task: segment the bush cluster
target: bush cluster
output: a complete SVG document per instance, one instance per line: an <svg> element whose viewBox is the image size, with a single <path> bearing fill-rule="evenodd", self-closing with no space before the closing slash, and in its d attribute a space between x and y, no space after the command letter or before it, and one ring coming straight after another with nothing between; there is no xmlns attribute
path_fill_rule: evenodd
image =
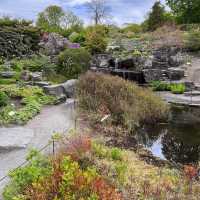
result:
<svg viewBox="0 0 200 200"><path fill-rule="evenodd" d="M6 26L1 26L0 29L0 56L7 58L17 57L21 57L24 55L29 55L39 50L40 34L40 32L38 28L28 25L26 25L23 23L19 24L15 24L15 26L10 26L12 25Z"/></svg>
<svg viewBox="0 0 200 200"><path fill-rule="evenodd" d="M7 96L3 95L4 97L3 105L1 110L0 111L0 124L23 124L30 120L31 119L40 112L41 109L43 105L50 104L54 103L55 99L54 97L45 95L41 88L35 87L18 87L14 85L5 85L0 87L0 94L5 94L6 92ZM15 106L12 102L12 99L18 99L21 105L20 107ZM9 96L10 101L6 100ZM9 105L7 102L11 102Z"/></svg>
<svg viewBox="0 0 200 200"><path fill-rule="evenodd" d="M186 90L185 84L181 83L167 83L159 81L153 81L151 84L152 87L154 91L170 91L175 94L183 94Z"/></svg>
<svg viewBox="0 0 200 200"><path fill-rule="evenodd" d="M80 79L78 86L77 93L80 108L88 112L99 114L102 118L106 114L111 115L114 124L123 125L121 126L127 127L133 130L137 127L142 125L145 123L152 123L163 119L167 117L168 108L164 102L151 91L147 89L142 88L131 82L122 79L118 77L114 77L109 75L105 75L100 73L96 73L88 72L87 74L83 75Z"/></svg>
<svg viewBox="0 0 200 200"><path fill-rule="evenodd" d="M0 90L0 107L5 106L8 104L9 98L5 92L1 92Z"/></svg>
<svg viewBox="0 0 200 200"><path fill-rule="evenodd" d="M76 49L66 49L65 51L61 52L59 56L58 57L58 62L57 71L58 73L63 75L67 78L69 79L76 78L82 73L88 70L90 65L90 55L87 50L86 50L83 48L80 48Z"/></svg>

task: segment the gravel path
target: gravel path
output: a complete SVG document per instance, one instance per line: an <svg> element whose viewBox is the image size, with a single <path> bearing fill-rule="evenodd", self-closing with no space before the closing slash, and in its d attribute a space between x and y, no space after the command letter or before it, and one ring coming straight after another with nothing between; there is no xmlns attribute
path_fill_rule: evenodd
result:
<svg viewBox="0 0 200 200"><path fill-rule="evenodd" d="M14 169L24 162L28 151L31 148L35 148L39 149L43 147L47 144L50 139L53 132L59 132L61 133L66 132L74 126L74 105L73 101L70 101L65 104L63 104L56 106L49 106L44 108L41 113L26 125L25 124L24 128L32 129L34 132L34 136L31 142L26 149L16 150L8 152L0 152L0 179L6 175L7 175L10 170ZM0 183L0 199L2 200L2 196L1 196L3 188L8 181L8 177L1 182ZM52 147L48 147L50 148L46 150L52 153ZM0 131L1 133L1 129L0 127Z"/></svg>

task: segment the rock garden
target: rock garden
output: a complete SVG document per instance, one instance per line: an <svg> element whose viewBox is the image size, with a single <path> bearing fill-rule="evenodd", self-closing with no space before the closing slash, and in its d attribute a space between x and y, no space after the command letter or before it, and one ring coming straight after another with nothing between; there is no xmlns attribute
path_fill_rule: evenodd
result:
<svg viewBox="0 0 200 200"><path fill-rule="evenodd" d="M172 199L176 200L191 199L198 200L200 195L199 169L200 153L199 127L200 117L200 57L198 52L200 48L200 27L186 25L179 22L175 15L165 10L160 2L156 2L153 7L147 19L141 25L135 24L128 24L122 28L112 25L102 24L96 18L94 26L83 26L83 21L72 12L67 12L58 6L49 6L43 12L39 13L35 23L23 20L6 17L0 18L0 199L11 200L127 200L165 200ZM153 15L160 10L159 17ZM92 5L97 1L91 1Z"/></svg>

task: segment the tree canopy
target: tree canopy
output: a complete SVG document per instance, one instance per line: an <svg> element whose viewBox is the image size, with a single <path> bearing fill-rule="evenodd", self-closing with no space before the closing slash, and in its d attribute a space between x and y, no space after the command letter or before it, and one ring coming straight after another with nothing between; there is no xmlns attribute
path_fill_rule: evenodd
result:
<svg viewBox="0 0 200 200"><path fill-rule="evenodd" d="M45 31L50 32L60 32L63 30L74 28L77 29L80 27L82 27L83 23L73 12L69 11L65 12L61 7L54 5L46 8L43 12L39 13L37 21L37 25Z"/></svg>
<svg viewBox="0 0 200 200"><path fill-rule="evenodd" d="M177 18L177 21L180 23L200 23L200 1L198 0L165 0L167 1L167 5L170 7L174 14Z"/></svg>

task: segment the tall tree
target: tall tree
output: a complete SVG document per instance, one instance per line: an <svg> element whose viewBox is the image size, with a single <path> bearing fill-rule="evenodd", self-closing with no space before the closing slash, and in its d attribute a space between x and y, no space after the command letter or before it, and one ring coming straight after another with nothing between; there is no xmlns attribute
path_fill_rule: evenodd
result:
<svg viewBox="0 0 200 200"><path fill-rule="evenodd" d="M106 0L92 0L87 3L88 10L91 15L91 17L95 24L96 25L103 23L109 16L110 11L110 7L107 5Z"/></svg>
<svg viewBox="0 0 200 200"><path fill-rule="evenodd" d="M198 0L166 0L169 7L170 7L174 14L176 16L179 23L200 23L200 1Z"/></svg>
<svg viewBox="0 0 200 200"><path fill-rule="evenodd" d="M39 13L38 18L36 24L40 27L46 31L53 31L58 32L61 28L61 26L62 20L65 15L65 14L62 8L58 6L54 5L46 8L43 12Z"/></svg>
<svg viewBox="0 0 200 200"><path fill-rule="evenodd" d="M44 30L48 32L59 32L63 30L69 29L73 29L73 27L76 31L79 27L82 27L83 23L73 12L69 11L65 12L61 7L57 6L48 6L43 12L39 13L38 18L36 24Z"/></svg>
<svg viewBox="0 0 200 200"><path fill-rule="evenodd" d="M151 12L149 13L148 22L147 21L148 25L148 30L153 31L157 29L157 28L162 26L165 22L165 9L163 5L162 5L160 1L156 1L152 8Z"/></svg>

